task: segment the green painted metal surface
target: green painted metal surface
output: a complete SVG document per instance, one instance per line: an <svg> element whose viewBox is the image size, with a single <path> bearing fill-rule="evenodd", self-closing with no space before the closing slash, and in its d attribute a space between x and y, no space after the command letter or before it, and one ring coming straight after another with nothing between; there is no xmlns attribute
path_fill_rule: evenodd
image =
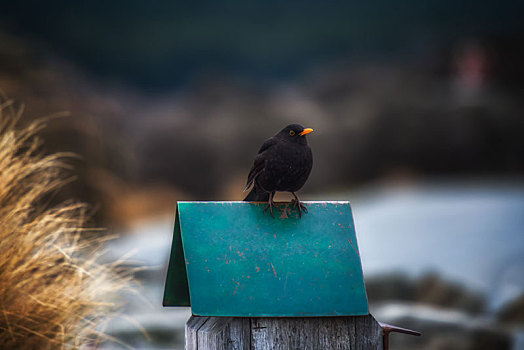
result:
<svg viewBox="0 0 524 350"><path fill-rule="evenodd" d="M175 222L174 238L164 296L164 306L181 306L190 304L195 315L208 316L269 316L343 316L368 314L368 305L352 215L349 202L305 202L310 212L299 218L296 210L288 203L278 203L274 219L264 210L266 203L238 202L179 202ZM189 280L189 295L186 287Z"/></svg>
<svg viewBox="0 0 524 350"><path fill-rule="evenodd" d="M190 302L187 275L181 237L179 214L178 207L175 216L174 232L166 281L163 304L165 306L190 306Z"/></svg>

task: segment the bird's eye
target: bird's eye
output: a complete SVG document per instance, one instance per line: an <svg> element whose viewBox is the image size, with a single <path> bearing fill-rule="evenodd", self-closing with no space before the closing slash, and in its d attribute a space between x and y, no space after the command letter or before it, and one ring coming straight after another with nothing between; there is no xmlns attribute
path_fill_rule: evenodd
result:
<svg viewBox="0 0 524 350"><path fill-rule="evenodd" d="M290 132L289 130L289 135L292 136L296 135L295 134L295 133L292 129Z"/></svg>

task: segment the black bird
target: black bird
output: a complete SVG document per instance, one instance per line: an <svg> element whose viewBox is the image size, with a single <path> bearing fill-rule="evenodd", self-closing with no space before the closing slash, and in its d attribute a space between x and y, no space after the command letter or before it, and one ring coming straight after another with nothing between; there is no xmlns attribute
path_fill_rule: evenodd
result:
<svg viewBox="0 0 524 350"><path fill-rule="evenodd" d="M254 163L249 173L245 192L252 186L252 189L243 201L268 201L267 211L268 207L273 217L274 196L276 191L292 192L294 198L293 203L298 209L300 218L303 211L307 213L307 209L305 205L300 202L295 192L299 190L305 183L311 171L313 160L311 150L307 143L306 136L314 130L310 128L305 128L297 124L292 124L287 126L274 136L264 142L255 158Z"/></svg>

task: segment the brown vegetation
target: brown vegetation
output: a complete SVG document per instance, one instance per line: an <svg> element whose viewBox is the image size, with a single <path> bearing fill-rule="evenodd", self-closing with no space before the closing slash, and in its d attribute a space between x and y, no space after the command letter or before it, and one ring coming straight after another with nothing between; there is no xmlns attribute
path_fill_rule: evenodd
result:
<svg viewBox="0 0 524 350"><path fill-rule="evenodd" d="M46 208L45 202L64 182L62 171L67 165L64 161L65 154L42 155L39 150L40 142L35 135L44 125L42 121L33 123L21 130L16 129L15 124L21 113L21 108L14 108L12 102L0 99L0 349L67 349L93 345L105 338L102 333L104 323L115 305L112 297L126 285L126 277L116 273L115 265L101 265L96 262L101 252L95 248L101 240L83 239L85 214L85 205L68 202L58 207Z"/></svg>

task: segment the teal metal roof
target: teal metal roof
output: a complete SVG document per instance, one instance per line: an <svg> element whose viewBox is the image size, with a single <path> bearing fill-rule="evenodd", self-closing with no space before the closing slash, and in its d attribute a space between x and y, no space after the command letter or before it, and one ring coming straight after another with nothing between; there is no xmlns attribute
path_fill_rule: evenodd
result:
<svg viewBox="0 0 524 350"><path fill-rule="evenodd" d="M308 316L368 315L368 305L352 214L349 202L305 202L310 212L299 218L296 210L288 203L278 203L274 219L264 210L266 203L240 202L179 202L176 215L173 242L164 296L164 306L191 306L194 314L204 316L295 316L299 317Z"/></svg>

